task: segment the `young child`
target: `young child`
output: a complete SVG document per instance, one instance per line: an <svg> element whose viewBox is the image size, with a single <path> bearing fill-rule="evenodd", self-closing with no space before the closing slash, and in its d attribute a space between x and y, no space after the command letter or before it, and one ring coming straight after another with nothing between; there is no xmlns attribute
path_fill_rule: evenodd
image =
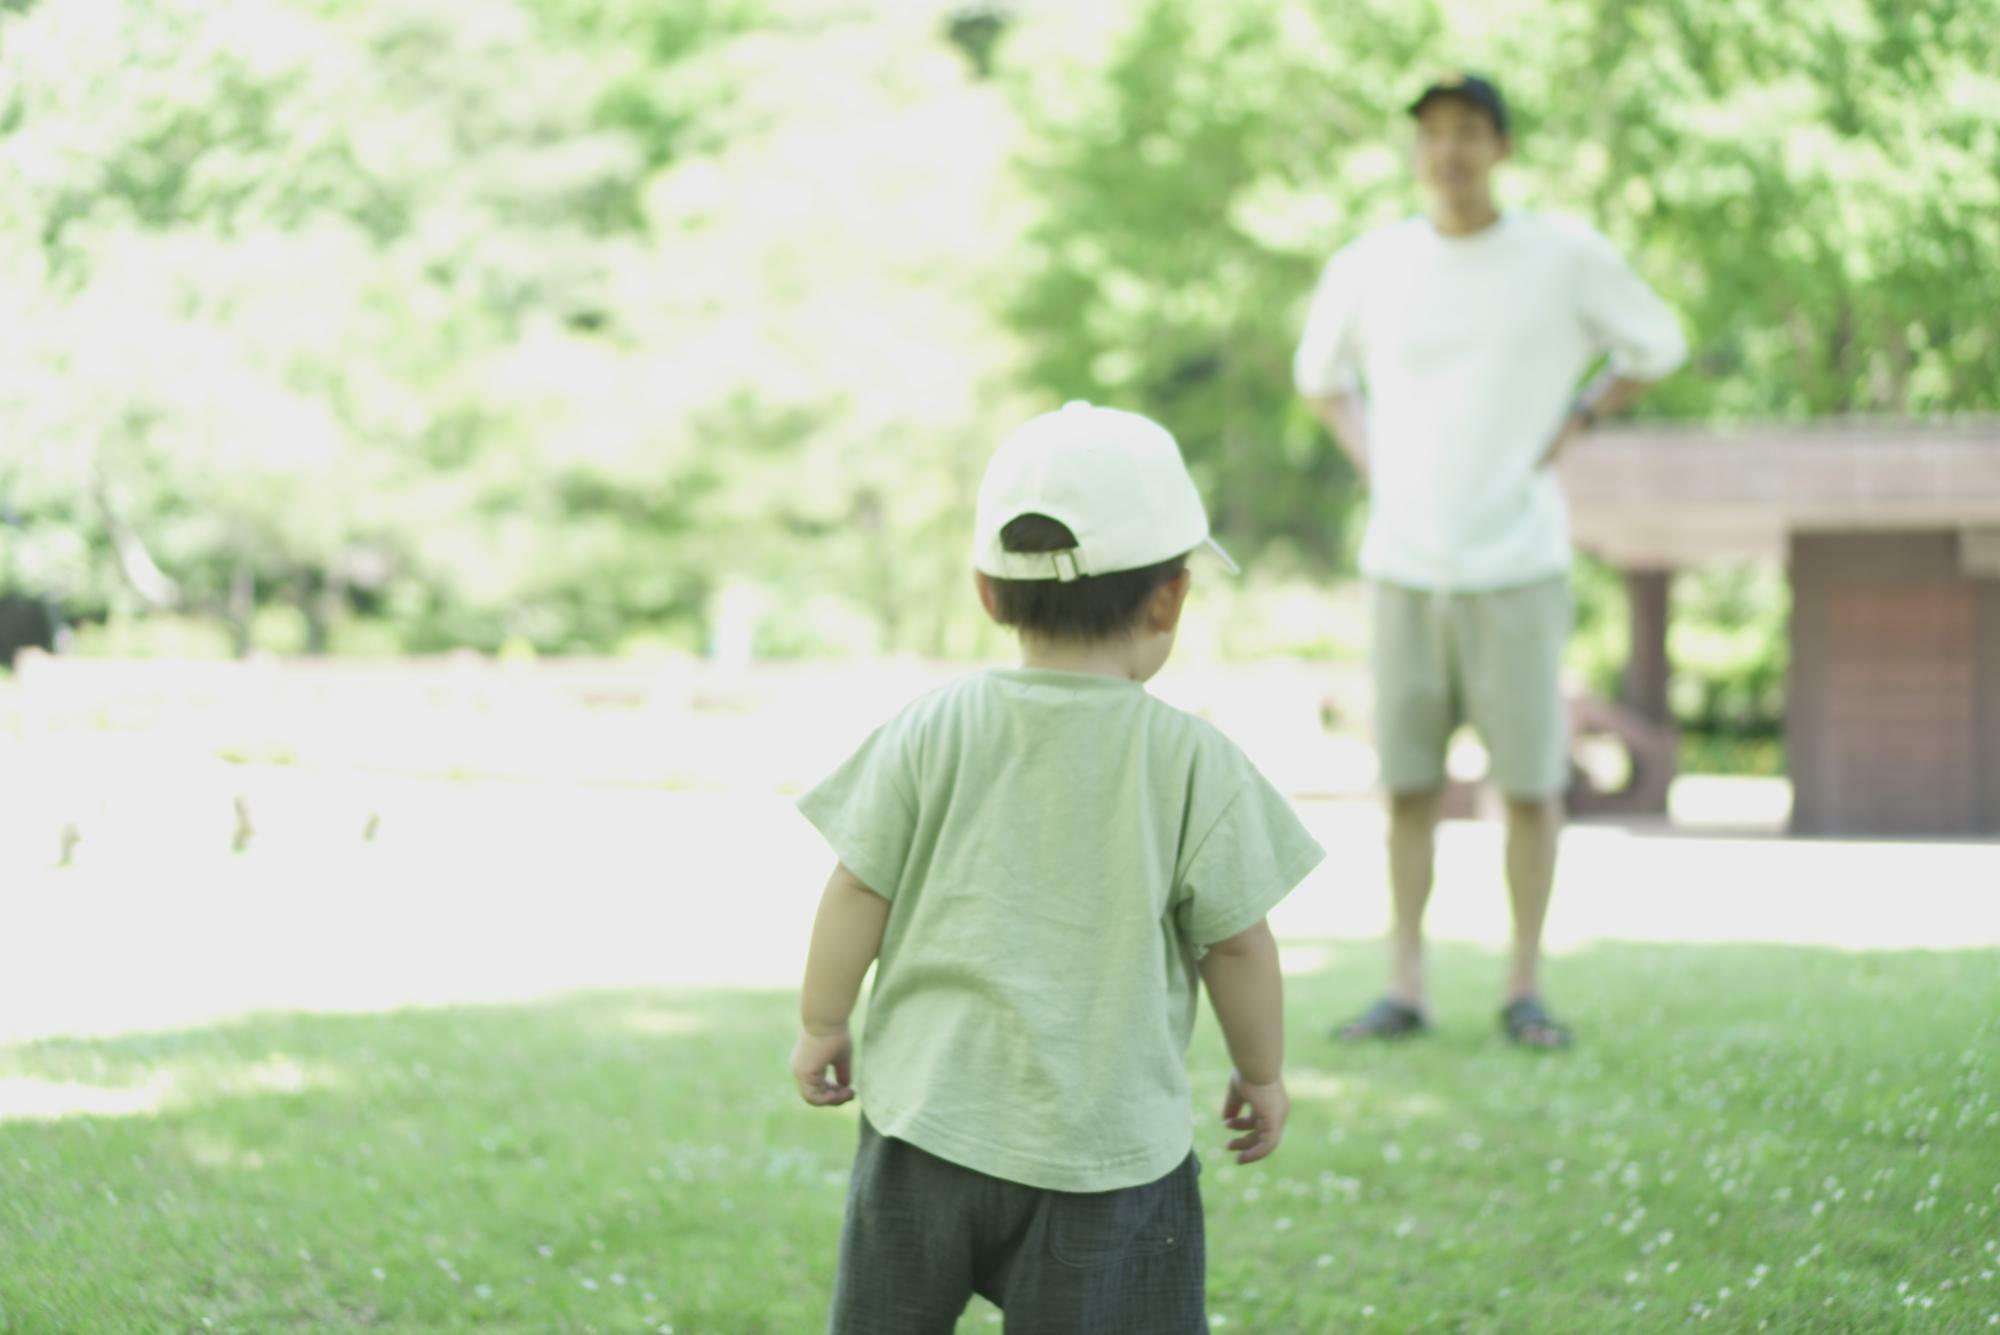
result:
<svg viewBox="0 0 2000 1335"><path fill-rule="evenodd" d="M1022 667L972 675L913 702L799 804L839 857L816 914L792 1071L807 1103L829 1108L862 1096L861 1141L850 1183L830 1329L838 1335L947 1335L975 1291L1003 1309L1009 1331L1160 1335L1206 1331L1204 1239L1185 1055L1204 981L1235 1066L1222 1111L1241 1164L1275 1151L1286 1125L1281 975L1266 915L1324 856L1284 800L1221 733L1144 691L1169 656L1191 580L1185 558L1211 542L1205 511L1171 434L1143 416L1076 403L1028 422L1001 444L979 489L974 554L977 590L988 613L1021 635ZM847 1022L869 964L877 965L858 1080Z"/></svg>

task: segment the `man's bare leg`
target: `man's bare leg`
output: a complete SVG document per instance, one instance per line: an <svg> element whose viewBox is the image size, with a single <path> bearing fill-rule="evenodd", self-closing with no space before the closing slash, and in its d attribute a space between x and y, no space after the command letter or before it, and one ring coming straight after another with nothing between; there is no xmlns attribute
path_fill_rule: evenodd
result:
<svg viewBox="0 0 2000 1335"><path fill-rule="evenodd" d="M1505 999L1509 1005L1540 997L1543 930L1552 891L1564 811L1559 796L1544 799L1507 801L1506 870L1513 913L1514 935ZM1557 1046L1567 1037L1554 1023L1531 1023L1514 1035L1522 1041L1537 1046Z"/></svg>
<svg viewBox="0 0 2000 1335"><path fill-rule="evenodd" d="M1390 795L1388 857L1393 912L1390 939L1389 998L1426 1014L1428 1009L1422 922L1434 882L1436 834L1443 790L1430 790Z"/></svg>
<svg viewBox="0 0 2000 1335"><path fill-rule="evenodd" d="M1426 1030L1428 1023L1422 920L1434 881L1435 833L1441 805L1442 789L1390 796L1388 849L1392 902L1389 987L1386 993L1361 1015L1341 1027L1336 1035L1349 1041L1396 1038Z"/></svg>

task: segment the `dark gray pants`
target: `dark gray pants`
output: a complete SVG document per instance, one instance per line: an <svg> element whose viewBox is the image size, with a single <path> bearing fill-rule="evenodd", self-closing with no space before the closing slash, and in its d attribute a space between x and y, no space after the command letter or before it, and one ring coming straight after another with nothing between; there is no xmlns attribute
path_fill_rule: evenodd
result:
<svg viewBox="0 0 2000 1335"><path fill-rule="evenodd" d="M878 1133L864 1119L847 1201L830 1330L833 1335L949 1335L974 1292L1003 1309L1006 1335L1195 1335L1208 1330L1205 1313L1205 1240L1195 1155L1157 1182L1103 1193L1067 1193L1036 1188L980 1174Z"/></svg>

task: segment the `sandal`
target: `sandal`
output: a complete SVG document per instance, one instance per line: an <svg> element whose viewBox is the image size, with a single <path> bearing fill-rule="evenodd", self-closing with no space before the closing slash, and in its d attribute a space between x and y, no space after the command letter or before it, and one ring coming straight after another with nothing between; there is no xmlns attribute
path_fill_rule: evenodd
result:
<svg viewBox="0 0 2000 1335"><path fill-rule="evenodd" d="M1567 1048L1572 1042L1571 1030L1553 1019L1537 996L1527 996L1508 1004L1500 1013L1500 1023L1508 1038L1519 1046L1548 1050Z"/></svg>
<svg viewBox="0 0 2000 1335"><path fill-rule="evenodd" d="M1430 1027L1422 1012L1412 1006L1389 997L1382 997L1364 1013L1336 1030L1335 1036L1341 1040L1354 1041L1404 1038L1428 1032Z"/></svg>

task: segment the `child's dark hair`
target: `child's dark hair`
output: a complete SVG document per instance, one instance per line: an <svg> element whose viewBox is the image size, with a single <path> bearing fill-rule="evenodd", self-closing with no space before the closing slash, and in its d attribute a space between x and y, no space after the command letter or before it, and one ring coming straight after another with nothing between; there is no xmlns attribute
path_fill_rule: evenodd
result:
<svg viewBox="0 0 2000 1335"><path fill-rule="evenodd" d="M1135 631L1147 598L1186 569L1186 554L1155 565L1062 582L1058 580L1017 580L988 577L994 591L999 623L1045 639L1082 642L1119 638ZM1001 547L1010 552L1031 553L1061 551L1078 545L1069 527L1043 514L1022 514L1001 529Z"/></svg>

